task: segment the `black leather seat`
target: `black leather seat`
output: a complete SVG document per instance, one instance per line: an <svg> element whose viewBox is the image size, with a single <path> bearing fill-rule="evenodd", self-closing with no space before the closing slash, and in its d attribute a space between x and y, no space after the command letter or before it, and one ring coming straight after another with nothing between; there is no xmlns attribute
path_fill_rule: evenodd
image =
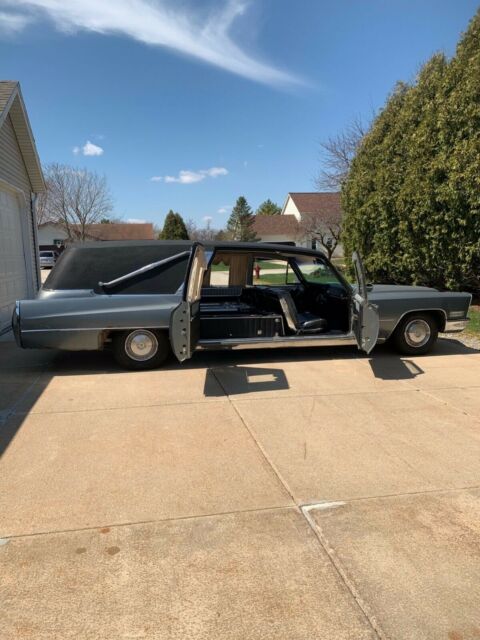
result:
<svg viewBox="0 0 480 640"><path fill-rule="evenodd" d="M283 291L278 293L279 301L289 329L298 334L315 333L323 332L327 330L327 321L309 312L299 313L289 292Z"/></svg>

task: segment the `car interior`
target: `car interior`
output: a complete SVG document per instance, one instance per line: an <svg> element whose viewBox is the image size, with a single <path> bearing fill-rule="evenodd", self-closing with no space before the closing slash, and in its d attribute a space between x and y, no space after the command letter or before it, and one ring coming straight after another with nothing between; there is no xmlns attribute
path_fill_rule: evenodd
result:
<svg viewBox="0 0 480 640"><path fill-rule="evenodd" d="M215 252L204 277L200 305L200 340L236 339L256 339L278 337L337 335L346 334L350 327L350 290L330 265L319 257L295 254L287 255L269 254L263 250L257 254L250 252L230 252L224 250Z"/></svg>

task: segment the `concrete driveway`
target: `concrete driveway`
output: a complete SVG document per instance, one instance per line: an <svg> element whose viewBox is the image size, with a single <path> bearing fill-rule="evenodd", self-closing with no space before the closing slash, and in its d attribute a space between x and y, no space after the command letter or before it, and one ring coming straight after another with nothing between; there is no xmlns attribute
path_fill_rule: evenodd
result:
<svg viewBox="0 0 480 640"><path fill-rule="evenodd" d="M382 347L369 359L351 349L210 354L154 372L131 373L118 370L107 354L66 354L18 350L10 340L0 340L0 542L2 639L217 639L359 640L377 638L428 640L480 639L480 353L453 340L442 340L434 355L416 359L400 358Z"/></svg>

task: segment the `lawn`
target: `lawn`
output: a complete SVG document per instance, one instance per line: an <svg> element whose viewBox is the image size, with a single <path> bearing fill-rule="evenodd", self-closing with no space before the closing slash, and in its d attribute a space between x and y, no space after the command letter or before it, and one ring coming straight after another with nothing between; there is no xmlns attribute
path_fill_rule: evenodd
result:
<svg viewBox="0 0 480 640"><path fill-rule="evenodd" d="M475 305L470 307L469 314L470 321L466 330L467 333L477 336L480 336L480 305Z"/></svg>

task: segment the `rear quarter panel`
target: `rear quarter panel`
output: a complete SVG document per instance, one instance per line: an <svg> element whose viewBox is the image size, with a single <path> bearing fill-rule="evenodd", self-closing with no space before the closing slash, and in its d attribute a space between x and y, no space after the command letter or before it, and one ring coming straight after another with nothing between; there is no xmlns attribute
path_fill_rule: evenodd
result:
<svg viewBox="0 0 480 640"><path fill-rule="evenodd" d="M383 290L375 288L369 296L369 301L378 306L380 325L379 340L383 341L389 338L402 318L407 314L416 311L435 312L440 321L439 330L443 329L451 311L463 311L463 317L467 318L471 298L470 294L461 292L442 292L426 288L421 288L404 291Z"/></svg>
<svg viewBox="0 0 480 640"><path fill-rule="evenodd" d="M74 350L94 350L102 348L105 337L115 330L135 328L156 328L168 330L171 313L181 302L181 295L105 295L84 292L81 297L49 298L21 301L20 306L20 334L22 346L26 348L52 348Z"/></svg>

